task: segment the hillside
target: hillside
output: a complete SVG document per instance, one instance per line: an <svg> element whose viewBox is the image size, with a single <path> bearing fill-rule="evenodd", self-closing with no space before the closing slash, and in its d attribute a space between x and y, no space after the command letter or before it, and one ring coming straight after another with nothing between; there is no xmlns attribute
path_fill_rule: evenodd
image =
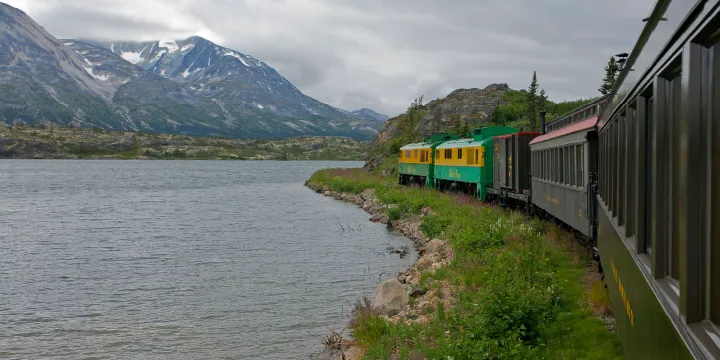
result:
<svg viewBox="0 0 720 360"><path fill-rule="evenodd" d="M301 137L278 140L250 140L197 137L183 135L112 131L66 127L53 125L29 126L7 126L0 123L0 158L53 159L191 159L270 160L362 160L366 153L369 143L356 141L342 137Z"/></svg>
<svg viewBox="0 0 720 360"><path fill-rule="evenodd" d="M218 45L197 36L178 41L99 43L86 40L58 40L23 12L0 2L0 122L11 124L36 124L48 122L79 127L209 136L274 138L300 136L342 136L370 140L383 122L382 115L362 110L351 112L331 106L305 95L277 71L258 59Z"/></svg>
<svg viewBox="0 0 720 360"><path fill-rule="evenodd" d="M483 89L457 89L444 98L431 101L426 104L422 104L422 98L415 100L405 113L390 119L382 126L370 146L366 160L365 169L369 171L381 171L387 174L395 171L397 157L400 147L408 143L417 142L434 133L446 132L464 135L471 130L480 126L502 125L516 127L522 131L539 131L539 120L529 118L528 107L530 100L527 90L513 90L506 84L492 84ZM592 100L588 99L556 103L538 95L535 99L537 109L546 108L548 121Z"/></svg>

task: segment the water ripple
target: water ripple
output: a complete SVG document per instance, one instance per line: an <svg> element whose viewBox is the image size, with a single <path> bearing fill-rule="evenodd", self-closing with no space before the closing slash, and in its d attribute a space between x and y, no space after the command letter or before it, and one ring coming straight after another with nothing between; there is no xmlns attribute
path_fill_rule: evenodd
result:
<svg viewBox="0 0 720 360"><path fill-rule="evenodd" d="M408 240L388 232L384 225L367 222L367 214L353 206L318 195L301 185L318 167L361 166L357 163L309 162L125 161L1 161L0 166L0 239L0 359L52 358L57 359L298 359L323 349L315 335L325 334L328 327L342 328L354 300L373 292L379 273L391 274L412 264L413 258L379 257L387 245L402 246ZM336 223L359 225L359 232L343 232Z"/></svg>

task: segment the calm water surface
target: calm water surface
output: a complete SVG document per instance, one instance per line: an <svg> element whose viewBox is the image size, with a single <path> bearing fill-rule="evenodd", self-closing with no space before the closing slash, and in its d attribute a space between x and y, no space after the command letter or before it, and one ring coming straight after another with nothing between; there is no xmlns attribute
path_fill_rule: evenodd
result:
<svg viewBox="0 0 720 360"><path fill-rule="evenodd" d="M119 161L42 161L0 160L0 358L21 359L51 358L56 359L303 359L323 349L318 338L332 328L343 329L351 304L362 295L373 294L380 273L392 274L411 265L414 255L403 259L385 252L387 245L402 246L410 243L403 237L390 233L384 225L367 222L368 214L356 207L317 194L301 185L315 170L327 167L358 167L358 162Z"/></svg>

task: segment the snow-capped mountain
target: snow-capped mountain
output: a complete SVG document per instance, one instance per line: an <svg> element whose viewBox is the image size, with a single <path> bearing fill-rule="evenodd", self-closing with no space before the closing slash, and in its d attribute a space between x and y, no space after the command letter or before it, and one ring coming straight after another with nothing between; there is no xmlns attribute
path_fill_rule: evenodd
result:
<svg viewBox="0 0 720 360"><path fill-rule="evenodd" d="M112 51L130 62L142 67L153 73L181 83L189 84L196 92L222 103L229 109L233 109L245 116L255 113L261 117L270 115L291 118L286 126L303 131L312 131L314 119L320 117L334 120L331 124L339 124L344 120L360 120L358 129L369 128L375 130L380 126L365 120L377 120L348 112L323 103L305 95L274 69L256 58L213 43L201 37L195 36L184 40L176 41L165 40L150 42L114 42L97 44ZM306 121L292 121L297 119Z"/></svg>
<svg viewBox="0 0 720 360"><path fill-rule="evenodd" d="M255 127L255 131L283 134L288 131L303 134L325 134L336 133L363 138L372 137L381 124L377 118L365 112L353 113L325 104L305 95L272 67L253 57L213 43L201 37L195 36L187 39L176 41L165 40L150 42L121 42L97 43L123 58L153 73L189 86L195 93L208 98L221 107L231 117L255 120L239 125L248 131ZM363 135L351 135L354 131ZM281 121L270 121L276 118Z"/></svg>
<svg viewBox="0 0 720 360"><path fill-rule="evenodd" d="M110 129L174 132L197 135L219 135L237 137L283 137L303 135L341 135L361 139L371 139L381 124L376 119L330 106L305 95L275 70L258 59L220 46L197 36L177 41L96 43L91 41L57 40L20 10L0 2L0 121L8 123L36 123L45 121Z"/></svg>

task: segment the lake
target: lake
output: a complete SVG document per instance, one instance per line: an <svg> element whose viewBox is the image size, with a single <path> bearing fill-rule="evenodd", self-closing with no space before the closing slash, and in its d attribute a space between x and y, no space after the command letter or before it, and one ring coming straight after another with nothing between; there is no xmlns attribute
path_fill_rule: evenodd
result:
<svg viewBox="0 0 720 360"><path fill-rule="evenodd" d="M411 246L409 240L388 230L385 225L368 222L369 215L359 208L315 193L302 184L317 169L329 167L360 167L360 162L131 161L0 160L0 359L48 358L61 359L305 359L323 349L320 337L329 333L328 328L342 330L354 302L364 295L372 296L379 279L385 280L412 265L415 255L402 259L387 252L387 246Z"/></svg>

